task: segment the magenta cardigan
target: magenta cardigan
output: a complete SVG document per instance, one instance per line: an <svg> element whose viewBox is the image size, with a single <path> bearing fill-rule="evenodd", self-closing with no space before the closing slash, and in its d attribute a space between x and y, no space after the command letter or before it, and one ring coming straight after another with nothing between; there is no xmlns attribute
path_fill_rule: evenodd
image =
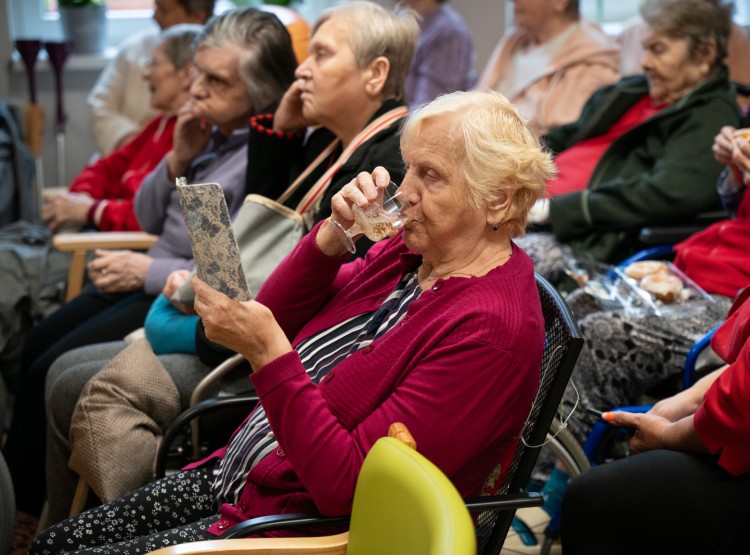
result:
<svg viewBox="0 0 750 555"><path fill-rule="evenodd" d="M403 321L380 338L340 363L317 386L311 382L294 350L251 375L280 447L260 461L248 475L248 482L237 505L223 504L220 518L208 531L217 535L238 522L262 515L318 510L329 515L350 513L356 481L366 454L377 439L386 435L391 422L404 422L416 440L418 450L445 472L463 495L476 495L494 467L511 454L537 389L544 341L544 324L531 259L516 246L512 257L502 266L479 278L454 278L440 280L411 304ZM327 257L316 247L317 225L271 275L256 298L271 309L293 344L357 314L376 310L406 272L416 270L422 257L406 248L400 237L376 244L364 258L344 265L345 259Z"/></svg>

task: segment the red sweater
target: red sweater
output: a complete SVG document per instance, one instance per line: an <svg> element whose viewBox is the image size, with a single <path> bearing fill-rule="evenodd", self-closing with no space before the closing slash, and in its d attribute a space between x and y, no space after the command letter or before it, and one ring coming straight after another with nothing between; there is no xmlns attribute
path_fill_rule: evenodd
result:
<svg viewBox="0 0 750 555"><path fill-rule="evenodd" d="M143 180L171 149L176 116L166 118L162 115L155 118L133 139L109 155L84 168L69 187L70 192L85 193L100 202L93 212L93 223L100 231L136 231L141 229L133 211L133 198Z"/></svg>
<svg viewBox="0 0 750 555"><path fill-rule="evenodd" d="M707 292L726 296L731 298L735 297L738 291L750 282L750 195L747 188L735 218L718 222L701 231L694 234L674 247L677 254L674 263Z"/></svg>
<svg viewBox="0 0 750 555"><path fill-rule="evenodd" d="M294 350L251 375L280 448L253 467L238 504L221 506L221 519L208 529L214 535L241 521L263 515L319 510L325 514L350 513L356 480L366 454L377 439L386 435L391 422L404 422L414 436L419 450L447 474L463 495L475 495L498 462L511 454L537 388L544 340L543 320L531 260L517 247L508 263L480 278L452 278L439 281L412 302L404 319L379 339L339 363L318 386L311 382ZM293 344L352 316L376 310L406 272L415 270L422 257L407 250L400 237L375 244L365 258L349 263L324 255L315 245L316 226L274 272L258 293L257 300L270 307Z"/></svg>
<svg viewBox="0 0 750 555"><path fill-rule="evenodd" d="M719 455L719 465L736 477L750 472L750 287L746 287L730 310L728 319L715 333L711 342L712 348L730 365L717 379L708 390L702 404L694 416L694 424L698 434L711 453Z"/></svg>

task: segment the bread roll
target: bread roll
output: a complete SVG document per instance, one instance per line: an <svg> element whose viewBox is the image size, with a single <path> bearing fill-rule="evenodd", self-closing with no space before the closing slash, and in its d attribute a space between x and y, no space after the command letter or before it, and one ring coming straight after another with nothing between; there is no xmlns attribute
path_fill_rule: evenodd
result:
<svg viewBox="0 0 750 555"><path fill-rule="evenodd" d="M665 272L661 273L651 274L644 277L639 284L642 289L650 293L656 298L665 303L671 303L679 299L683 288L683 284L681 279L669 273Z"/></svg>
<svg viewBox="0 0 750 555"><path fill-rule="evenodd" d="M633 279L640 280L649 275L654 274L668 272L668 268L665 262L659 261L648 261L635 262L628 265L624 270L625 274Z"/></svg>

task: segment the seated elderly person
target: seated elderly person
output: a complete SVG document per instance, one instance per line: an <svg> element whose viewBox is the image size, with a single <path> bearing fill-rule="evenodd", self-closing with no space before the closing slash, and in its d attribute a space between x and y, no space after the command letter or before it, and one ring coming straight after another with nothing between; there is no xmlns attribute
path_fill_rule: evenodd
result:
<svg viewBox="0 0 750 555"><path fill-rule="evenodd" d="M627 22L624 29L617 37L617 41L620 46L621 74L626 75L633 75L642 73L641 62L644 54L643 41L648 32L649 27L641 17L636 16ZM725 62L728 68L729 78L732 82L750 85L750 37L741 24L732 21L727 48L727 55ZM747 108L750 101L746 96L738 95L738 101L742 107ZM730 4L734 6L734 2L728 2L721 0L705 0L717 4Z"/></svg>
<svg viewBox="0 0 750 555"><path fill-rule="evenodd" d="M150 106L162 114L149 122L144 129L115 152L86 167L72 182L67 193L48 197L42 209L42 219L51 231L77 231L87 225L101 231L141 230L140 225L133 211L133 198L143 180L169 152L173 145L173 134L179 110L190 98L190 90L195 74L192 62L192 41L203 27L198 25L178 24L164 31L142 76L150 92Z"/></svg>
<svg viewBox="0 0 750 555"><path fill-rule="evenodd" d="M734 305L727 320L712 338L712 347L729 365L700 380L691 388L658 403L647 414L605 413L602 418L614 425L635 430L629 443L633 456L595 467L574 480L565 495L562 510L562 542L565 553L741 553L746 551L748 527L750 523L750 403L750 287L746 287Z"/></svg>
<svg viewBox="0 0 750 555"><path fill-rule="evenodd" d="M298 188L282 202L287 208L305 213L313 223L330 216L331 197L361 172L383 165L394 180L400 182L404 174L398 131L407 112L403 98L403 85L416 41L418 29L413 16L404 10L389 11L371 2L352 2L326 10L314 26L310 56L297 69L295 82L290 86L275 112L252 117L248 151L247 191L278 188L275 198L290 184ZM78 477L68 466L71 451L69 437L72 416L81 391L87 381L126 347L125 342L121 340L74 349L59 357L50 370L47 382L48 437L47 472L50 521L56 522L67 516ZM208 346L204 363L196 355L197 317L183 314L168 302L177 283L186 279L186 273L175 273L166 282L167 294L158 296L145 322L146 335L151 346L179 391L181 407L187 407L193 389L212 367L232 353L225 349L215 350ZM222 387L250 386L244 371L233 373L239 380L224 380ZM364 253L370 241L358 241L359 252ZM130 484L134 489L145 482ZM148 457L144 449L138 455Z"/></svg>
<svg viewBox="0 0 750 555"><path fill-rule="evenodd" d="M492 89L502 93L518 106L522 114L534 122L538 133L544 133L555 127L575 121L579 117L583 105L593 92L605 85L615 82L619 77L619 57L617 45L595 24L581 17L579 11L579 0L542 1L538 0L515 0L514 5L514 27L508 30L499 43L476 84L478 90Z"/></svg>
<svg viewBox="0 0 750 555"><path fill-rule="evenodd" d="M521 243L534 261L537 271L556 282L560 279L567 257L575 255L600 261L619 261L638 248L637 235L642 227L653 224L678 223L688 220L701 212L718 208L719 200L714 187L721 168L711 155L713 137L722 125L739 125L739 112L723 63L729 31L729 14L726 9L704 0L646 0L640 11L650 28L643 64L645 76L626 77L617 84L599 90L587 103L578 121L553 130L542 139L556 155L557 178L548 185L549 199L536 206L531 221L551 225L551 233L530 233Z"/></svg>
<svg viewBox="0 0 750 555"><path fill-rule="evenodd" d="M156 114L149 104L149 88L139 79L149 61L153 58L154 51L160 40L160 33L175 25L184 24L204 25L214 12L215 0L165 0L158 2L152 2L153 8L152 18L157 27L149 27L124 39L114 57L107 64L92 87L86 99L90 114L90 128L93 140L100 153L105 156L116 150L138 134Z"/></svg>
<svg viewBox="0 0 750 555"><path fill-rule="evenodd" d="M221 183L231 215L237 212L244 198L249 116L277 103L291 82L296 63L287 31L274 15L253 9L229 11L212 19L197 39L193 61L198 75L191 88L192 99L180 110L175 129L173 148L145 179L135 198L134 210L144 230L159 235L159 239L146 254L129 251L98 251L87 268L94 285L35 326L26 341L22 358L23 383L16 400L16 409L5 450L5 454L17 492L28 512L38 514L44 501L44 466L46 415L44 399L45 381L48 370L58 356L75 347L119 339L141 326L155 297L163 288L168 275L174 270L193 267L192 253L174 181L178 176L186 176L189 183L213 181ZM273 196L279 193L271 187L254 192Z"/></svg>
<svg viewBox="0 0 750 555"><path fill-rule="evenodd" d="M403 4L412 9L420 15L420 33L416 51L405 85L406 101L410 107L415 107L430 101L441 94L470 89L476 79L473 68L475 56L471 34L461 15L448 4L448 0L404 0Z"/></svg>
<svg viewBox="0 0 750 555"><path fill-rule="evenodd" d="M228 447L195 468L155 482L123 498L49 528L36 539L30 552L125 553L213 537L233 524L254 516L317 509L328 515L350 512L356 477L370 447L396 420L408 426L424 454L449 476L462 494L476 494L494 466L512 449L536 391L544 339L543 321L531 262L511 239L524 231L527 210L540 195L552 162L509 102L495 92L445 95L409 116L402 135L402 152L408 169L400 190L409 202L403 231L371 248L365 258L346 263L350 255L329 219L317 224L268 279L253 301L237 303L195 279L196 305L210 339L247 356L261 402L234 435ZM361 174L332 198L332 219L348 228L354 221L352 206L378 202L391 176L381 167ZM121 519L130 525L113 527L104 523ZM449 404L452 417L443 418Z"/></svg>

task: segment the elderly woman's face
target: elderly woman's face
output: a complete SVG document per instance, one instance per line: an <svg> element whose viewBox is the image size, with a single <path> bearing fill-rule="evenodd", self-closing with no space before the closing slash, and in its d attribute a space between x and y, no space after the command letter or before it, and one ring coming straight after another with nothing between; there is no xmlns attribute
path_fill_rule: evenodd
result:
<svg viewBox="0 0 750 555"><path fill-rule="evenodd" d="M187 99L187 87L190 82L185 80L178 69L174 66L165 53L162 43L155 48L152 58L148 62L143 72L143 78L148 84L151 95L150 99L151 105L156 110L168 112L176 112Z"/></svg>
<svg viewBox="0 0 750 555"><path fill-rule="evenodd" d="M209 47L200 49L195 53L194 62L197 74L190 91L193 98L192 112L197 117L206 118L226 133L245 125L253 107L245 84L239 74L238 64L241 51L235 47Z"/></svg>
<svg viewBox="0 0 750 555"><path fill-rule="evenodd" d="M353 50L350 45L348 31L343 21L334 17L320 26L311 39L309 47L310 55L296 70L295 77L301 81L303 110L305 117L326 126L328 122L346 116L347 109L360 105L360 100L365 94L365 70L358 68Z"/></svg>
<svg viewBox="0 0 750 555"><path fill-rule="evenodd" d="M433 120L425 122L411 145L405 145L402 153L407 169L401 188L412 206L404 213L409 219L404 228L403 239L408 248L421 253L425 259L435 259L471 248L488 224L485 213L471 209L467 202L467 184L459 168L459 162L451 150L449 142L451 119Z"/></svg>
<svg viewBox="0 0 750 555"><path fill-rule="evenodd" d="M672 37L660 32L651 30L643 41L644 51L642 66L648 80L650 96L656 104L670 104L678 100L690 91L698 82L707 77L711 70L711 65L707 61L692 59L689 54L688 43L686 39Z"/></svg>
<svg viewBox="0 0 750 555"><path fill-rule="evenodd" d="M512 0L514 8L514 19L515 25L529 30L534 31L543 26L554 17L556 12L553 8L553 4L559 4L560 0L553 2L550 0Z"/></svg>

